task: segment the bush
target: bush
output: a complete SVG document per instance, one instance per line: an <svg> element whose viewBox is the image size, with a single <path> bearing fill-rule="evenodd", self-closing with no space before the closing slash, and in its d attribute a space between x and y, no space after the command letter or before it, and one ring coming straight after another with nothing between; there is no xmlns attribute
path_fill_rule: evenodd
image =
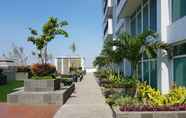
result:
<svg viewBox="0 0 186 118"><path fill-rule="evenodd" d="M167 101L166 102L171 105L178 104L185 104L186 102L186 88L184 87L176 87L172 89L168 95L166 95Z"/></svg>
<svg viewBox="0 0 186 118"><path fill-rule="evenodd" d="M113 94L112 96L108 97L106 101L109 105L116 106L128 106L141 105L141 103L138 98L133 97L131 96L127 96L124 94L118 93Z"/></svg>
<svg viewBox="0 0 186 118"><path fill-rule="evenodd" d="M37 80L51 80L52 78L52 80L57 78L54 77L56 76L32 76L32 79Z"/></svg>
<svg viewBox="0 0 186 118"><path fill-rule="evenodd" d="M70 78L63 78L65 79L61 79L62 83L64 83L65 86L68 86L72 84L73 82L74 81Z"/></svg>
<svg viewBox="0 0 186 118"><path fill-rule="evenodd" d="M142 83L138 85L137 92L137 97L142 101L144 102L142 103L149 105L149 104L155 106L160 106L165 104L166 97L162 95L161 94L159 90L156 90L154 89L150 86L145 83Z"/></svg>
<svg viewBox="0 0 186 118"><path fill-rule="evenodd" d="M54 65L48 64L33 64L31 68L33 75L38 76L47 76L52 75L56 73L56 69Z"/></svg>
<svg viewBox="0 0 186 118"><path fill-rule="evenodd" d="M31 71L31 67L29 66L17 66L17 72L30 72Z"/></svg>

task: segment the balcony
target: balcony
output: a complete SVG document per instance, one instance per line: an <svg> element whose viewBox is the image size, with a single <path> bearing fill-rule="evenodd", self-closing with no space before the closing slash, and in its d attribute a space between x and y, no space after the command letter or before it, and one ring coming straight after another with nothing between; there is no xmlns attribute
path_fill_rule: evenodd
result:
<svg viewBox="0 0 186 118"><path fill-rule="evenodd" d="M104 0L104 4L103 2L104 6L103 10L104 14L104 20L107 18L112 18L112 6L113 8L112 4L112 0Z"/></svg>
<svg viewBox="0 0 186 118"><path fill-rule="evenodd" d="M110 37L112 37L113 33L112 23L112 19L110 17L105 24L104 22L104 39L106 39Z"/></svg>
<svg viewBox="0 0 186 118"><path fill-rule="evenodd" d="M131 16L132 12L133 14L137 8L143 1L144 0L121 0L119 4L118 3L117 12L117 16L121 18L122 18L126 17Z"/></svg>
<svg viewBox="0 0 186 118"><path fill-rule="evenodd" d="M170 43L174 43L182 41L185 39L186 39L186 35L185 31L186 25L186 16L174 22L170 25L168 26L167 31L168 31L167 36L168 34L167 38L167 42Z"/></svg>

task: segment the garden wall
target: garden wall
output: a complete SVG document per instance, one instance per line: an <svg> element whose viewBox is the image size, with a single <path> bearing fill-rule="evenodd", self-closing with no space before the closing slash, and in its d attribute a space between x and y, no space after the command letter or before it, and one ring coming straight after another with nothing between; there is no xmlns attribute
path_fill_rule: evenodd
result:
<svg viewBox="0 0 186 118"><path fill-rule="evenodd" d="M114 108L114 110L115 118L186 118L186 111L175 111L163 112L165 111L157 112L122 112L118 109Z"/></svg>

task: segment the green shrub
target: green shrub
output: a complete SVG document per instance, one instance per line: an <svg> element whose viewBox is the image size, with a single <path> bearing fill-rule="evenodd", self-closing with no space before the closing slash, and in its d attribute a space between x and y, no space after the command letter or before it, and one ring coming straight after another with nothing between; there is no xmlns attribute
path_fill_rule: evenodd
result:
<svg viewBox="0 0 186 118"><path fill-rule="evenodd" d="M116 93L116 94L111 95L113 96L108 97L106 101L109 105L116 106L129 106L140 105L141 104L141 100L140 102L139 99L135 97L129 96L124 95L126 94L120 94Z"/></svg>
<svg viewBox="0 0 186 118"><path fill-rule="evenodd" d="M50 80L57 79L53 76L32 76L31 80L32 79L37 80Z"/></svg>
<svg viewBox="0 0 186 118"><path fill-rule="evenodd" d="M62 80L61 78L62 84L63 82L65 86L71 85L73 83L73 79L69 78L63 78Z"/></svg>
<svg viewBox="0 0 186 118"><path fill-rule="evenodd" d="M133 88L134 87L135 89L138 83L138 80L136 78L130 77L124 77L120 75L114 73L110 73L109 75L109 79L112 83L113 88Z"/></svg>

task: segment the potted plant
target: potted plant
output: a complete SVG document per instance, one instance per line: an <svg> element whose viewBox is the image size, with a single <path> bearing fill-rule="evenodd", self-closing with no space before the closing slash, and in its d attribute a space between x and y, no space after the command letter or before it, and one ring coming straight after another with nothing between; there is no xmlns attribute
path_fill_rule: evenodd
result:
<svg viewBox="0 0 186 118"><path fill-rule="evenodd" d="M33 75L30 80L25 80L24 87L25 91L51 91L56 90L60 88L60 80L58 79L56 79L56 74L55 76L56 70L55 66L52 65L48 63L49 57L47 51L48 43L55 39L56 36L61 35L65 37L68 37L68 33L62 28L67 25L69 24L65 21L59 21L58 18L50 17L48 21L43 25L41 34L38 33L35 29L29 28L31 34L28 38L29 43L30 42L36 47L37 51L33 53L33 54L37 56L39 60L39 63L37 64L33 64L31 67L32 75Z"/></svg>

